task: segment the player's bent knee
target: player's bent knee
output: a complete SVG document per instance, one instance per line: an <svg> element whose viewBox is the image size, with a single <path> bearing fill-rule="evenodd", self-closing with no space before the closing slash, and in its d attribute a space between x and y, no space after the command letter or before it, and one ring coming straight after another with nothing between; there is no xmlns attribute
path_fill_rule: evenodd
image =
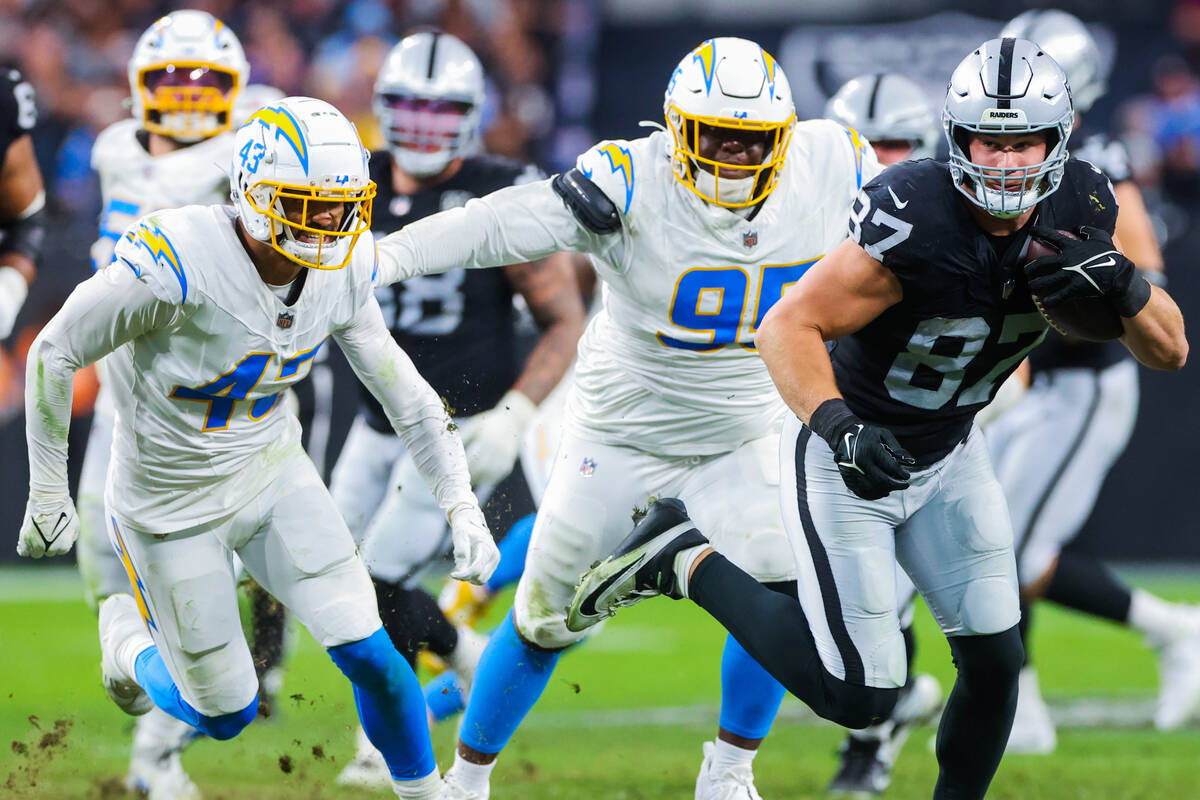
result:
<svg viewBox="0 0 1200 800"><path fill-rule="evenodd" d="M844 727L854 729L862 729L882 722L890 716L899 694L899 688L884 688L856 685L827 676L826 687L826 705L824 709L815 709L819 715Z"/></svg>
<svg viewBox="0 0 1200 800"><path fill-rule="evenodd" d="M1018 591L1015 581L1007 577L989 577L973 581L966 588L961 599L959 612L963 627L963 635L969 636L995 634L1008 630L1020 621L1020 604Z"/></svg>
<svg viewBox="0 0 1200 800"><path fill-rule="evenodd" d="M397 672L410 667L396 649L384 629L380 627L366 638L359 641L327 648L328 655L354 685L367 689L385 690L390 686L397 685Z"/></svg>
<svg viewBox="0 0 1200 800"><path fill-rule="evenodd" d="M258 699L257 694L250 703L240 710L232 713L216 716L209 716L201 715L195 726L198 731L215 740L226 740L234 738L256 718L258 707Z"/></svg>

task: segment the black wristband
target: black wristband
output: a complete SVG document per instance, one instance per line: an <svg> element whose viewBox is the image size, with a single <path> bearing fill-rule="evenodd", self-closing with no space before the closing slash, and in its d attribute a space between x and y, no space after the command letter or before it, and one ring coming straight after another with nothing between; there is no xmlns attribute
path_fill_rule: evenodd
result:
<svg viewBox="0 0 1200 800"><path fill-rule="evenodd" d="M45 229L48 215L44 207L29 216L0 224L0 228L4 233L0 246L0 253L14 252L25 256L36 263L39 258L46 233Z"/></svg>
<svg viewBox="0 0 1200 800"><path fill-rule="evenodd" d="M843 433L856 425L861 424L861 420L849 409L843 398L830 398L820 404L816 410L811 414L808 426L815 433L820 436L829 444L830 448L835 450Z"/></svg>
<svg viewBox="0 0 1200 800"><path fill-rule="evenodd" d="M1112 298L1114 307L1121 317L1128 318L1135 317L1149 301L1152 289L1150 284L1142 274L1135 269L1129 285L1124 292Z"/></svg>

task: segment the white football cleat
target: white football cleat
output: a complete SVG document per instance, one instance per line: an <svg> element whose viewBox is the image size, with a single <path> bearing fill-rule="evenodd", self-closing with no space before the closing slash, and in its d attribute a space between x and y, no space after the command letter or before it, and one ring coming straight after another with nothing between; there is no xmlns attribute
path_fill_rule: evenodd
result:
<svg viewBox="0 0 1200 800"><path fill-rule="evenodd" d="M455 775L452 767L444 777L442 789L441 800L489 800L490 794L490 787L486 787L481 790L468 788Z"/></svg>
<svg viewBox="0 0 1200 800"><path fill-rule="evenodd" d="M99 611L99 630L102 655L101 667L103 684L109 697L126 713L135 716L147 713L153 706L152 700L137 683L130 667L141 652L154 644L146 628L134 599L130 594L119 593L110 596L101 605Z"/></svg>
<svg viewBox="0 0 1200 800"><path fill-rule="evenodd" d="M357 730L357 743L355 756L343 769L336 778L336 784L343 786L351 786L369 790L386 790L392 787L392 776L380 751L371 743L360 724Z"/></svg>
<svg viewBox="0 0 1200 800"><path fill-rule="evenodd" d="M130 790L138 793L149 800L199 800L202 796L198 788L182 768L179 751L172 751L159 758L150 758L135 756L131 761L129 771L125 780L125 786Z"/></svg>
<svg viewBox="0 0 1200 800"><path fill-rule="evenodd" d="M1166 731L1179 728L1190 718L1200 704L1200 632L1180 636L1162 646L1158 651L1160 679L1159 695L1154 720L1155 728Z"/></svg>
<svg viewBox="0 0 1200 800"><path fill-rule="evenodd" d="M1055 752L1057 741L1056 730L1047 706L1041 695L1035 667L1027 666L1022 668L1019 675L1017 707L1012 728L1005 752L1009 754L1045 755Z"/></svg>
<svg viewBox="0 0 1200 800"><path fill-rule="evenodd" d="M714 764L714 754L715 746L713 742L704 742L703 747L704 757L696 783L694 800L763 800L754 785L752 766L748 763L726 768L716 768Z"/></svg>

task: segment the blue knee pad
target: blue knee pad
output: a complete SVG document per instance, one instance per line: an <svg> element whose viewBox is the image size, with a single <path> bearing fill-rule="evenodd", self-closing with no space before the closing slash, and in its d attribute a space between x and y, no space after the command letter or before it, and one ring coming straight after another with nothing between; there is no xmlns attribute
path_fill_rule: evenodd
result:
<svg viewBox="0 0 1200 800"><path fill-rule="evenodd" d="M191 725L201 733L217 740L227 740L233 738L255 719L258 707L258 695L242 710L214 717L203 715L183 699L168 671L156 646L151 646L138 655L135 665L135 679L159 708L174 717Z"/></svg>
<svg viewBox="0 0 1200 800"><path fill-rule="evenodd" d="M722 660L722 697L719 727L729 732L748 739L762 739L768 734L786 692L785 688L760 665L750 655L730 634L725 645Z"/></svg>
<svg viewBox="0 0 1200 800"><path fill-rule="evenodd" d="M529 514L513 524L507 533L500 541L498 547L501 555L501 559L491 578L484 584L489 591L496 592L519 580L523 572L536 514Z"/></svg>
<svg viewBox="0 0 1200 800"><path fill-rule="evenodd" d="M460 738L463 743L480 753L495 754L502 750L544 690L562 652L535 651L521 640L514 627L511 609L492 636L482 655L474 677L470 696L460 730Z"/></svg>
<svg viewBox="0 0 1200 800"><path fill-rule="evenodd" d="M338 667L351 681L361 722L369 740L381 752L393 778L400 780L410 780L427 776L436 769L429 733L425 702L420 685L411 667L395 648L382 626L370 636L360 641L329 648L327 652Z"/></svg>

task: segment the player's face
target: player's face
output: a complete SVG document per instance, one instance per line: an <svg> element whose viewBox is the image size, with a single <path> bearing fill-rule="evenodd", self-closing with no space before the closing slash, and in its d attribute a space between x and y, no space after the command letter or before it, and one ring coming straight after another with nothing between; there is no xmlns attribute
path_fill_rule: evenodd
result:
<svg viewBox="0 0 1200 800"><path fill-rule="evenodd" d="M764 131L744 130L699 124L698 130L697 152L701 157L733 166L729 167L715 167L702 161L698 162L701 168L711 173L716 168L718 178L739 179L750 177L757 173L749 170L737 169L736 165L756 166L762 164L767 152L770 133Z"/></svg>
<svg viewBox="0 0 1200 800"><path fill-rule="evenodd" d="M305 200L285 197L281 199L286 217L292 222L323 230L335 231L340 228L346 209L346 204L342 202L314 200ZM296 238L301 241L317 243L319 235L301 230L295 230ZM320 235L320 239L326 243L332 243L336 237Z"/></svg>
<svg viewBox="0 0 1200 800"><path fill-rule="evenodd" d="M909 159L913 152L914 146L912 141L900 139L886 140L872 141L872 145L878 161L884 167Z"/></svg>
<svg viewBox="0 0 1200 800"><path fill-rule="evenodd" d="M1021 168L1035 168L1045 160L1047 149L1046 133L1039 131L1030 133L988 134L974 133L969 140L969 157L974 164L984 167L985 182L989 188L1007 192L1022 192L1033 188L1032 183L1038 179L1032 175L1036 169L1030 169L1028 174ZM1015 170L1005 173L1002 180L1000 169ZM997 168L995 172L989 173L988 166Z"/></svg>

